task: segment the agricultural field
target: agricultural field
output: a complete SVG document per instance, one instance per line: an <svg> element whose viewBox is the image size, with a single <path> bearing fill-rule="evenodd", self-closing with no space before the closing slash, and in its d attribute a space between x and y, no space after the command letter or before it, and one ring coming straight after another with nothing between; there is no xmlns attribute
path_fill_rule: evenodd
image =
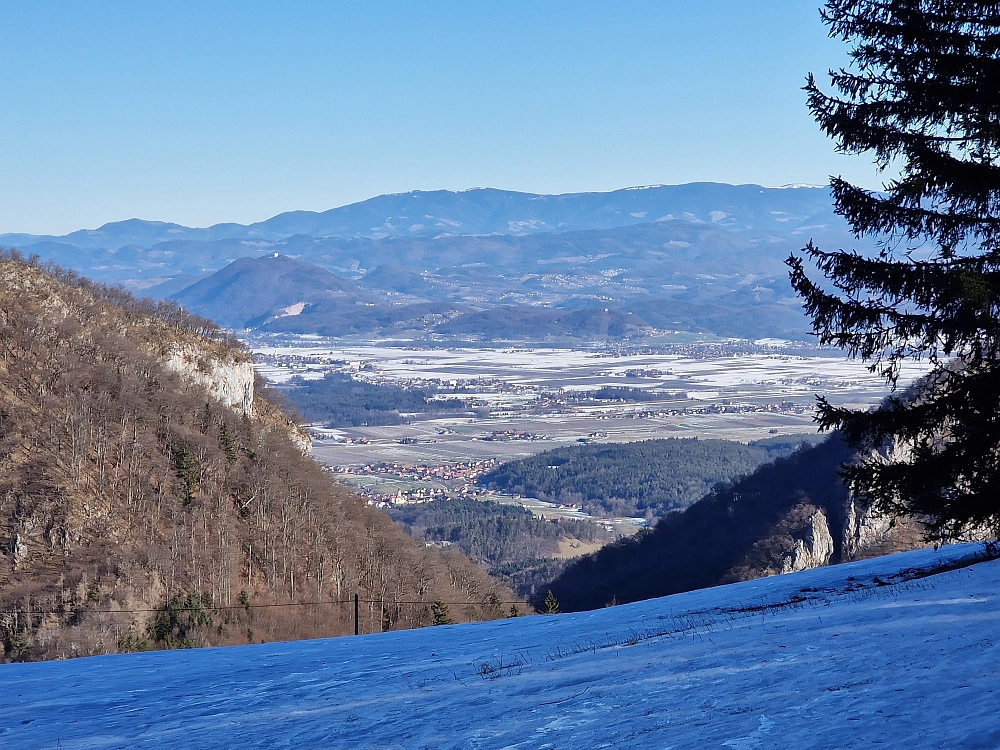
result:
<svg viewBox="0 0 1000 750"><path fill-rule="evenodd" d="M302 339L288 343L257 342L252 346L259 373L280 388L294 379L321 380L329 372L344 373L364 382L433 390L439 398L461 399L468 407L453 414L404 414L401 424L328 428L312 425L313 456L378 503L419 502L442 497L469 495L512 501L474 487L477 478L499 463L564 446L585 443L626 442L671 437L720 438L747 442L773 436L815 432L812 417L816 394L826 395L833 403L857 407L875 404L888 393L885 384L861 364L831 350L779 341L725 341L688 343L638 349L624 347L581 349L533 348L417 348L378 344L347 346ZM528 498L515 499L540 515L581 516L579 509L557 507ZM595 399L593 394L603 388L635 397L620 399ZM920 375L914 367L907 377Z"/></svg>
<svg viewBox="0 0 1000 750"><path fill-rule="evenodd" d="M712 344L665 347L659 351L534 349L419 349L384 346L329 347L316 345L254 347L259 373L276 384L286 383L294 376L319 379L329 371L343 372L365 381L415 387L436 385L443 396L462 398L481 406L475 417L447 416L401 425L315 430L317 459L340 465L360 465L375 460L416 462L525 456L581 439L615 442L674 436L692 436L750 440L777 434L812 432L812 409L817 393L840 405L862 406L877 403L887 392L885 384L862 365L833 351L803 346ZM657 398L636 402L580 400L578 396L604 387L638 388Z"/></svg>
<svg viewBox="0 0 1000 750"><path fill-rule="evenodd" d="M537 517L562 522L588 521L602 526L595 541L569 537L560 542L559 557L575 557L655 522L662 509L638 508L633 501L598 503L591 498L537 497L517 488L487 488L478 481L503 463L563 447L671 438L728 439L747 443L786 435L807 436L816 432L813 414L817 394L840 406L865 407L875 404L888 393L885 383L862 364L831 350L779 341L703 341L651 347L537 348L420 348L411 346L326 344L316 339L257 344L253 349L258 371L292 398L308 384L329 381L328 404L346 397L343 374L359 381L357 396L372 390L368 385L393 386L382 395L404 389L463 406L444 412L423 401L423 412L402 413L417 401L400 397L394 423L386 423L384 410L369 424L312 424L313 457L330 467L336 478L366 496L370 504L396 514L412 503L471 499L521 505ZM526 569L507 582L518 592L533 591L550 572L544 565L536 571L525 561ZM914 368L900 382L921 374Z"/></svg>

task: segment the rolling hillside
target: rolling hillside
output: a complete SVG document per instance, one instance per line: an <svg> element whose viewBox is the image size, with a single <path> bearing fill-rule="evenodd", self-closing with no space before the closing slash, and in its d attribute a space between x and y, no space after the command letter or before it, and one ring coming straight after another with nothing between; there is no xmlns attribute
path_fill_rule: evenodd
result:
<svg viewBox="0 0 1000 750"><path fill-rule="evenodd" d="M547 451L531 457L507 462L480 478L480 483L490 489L555 502L579 504L586 512L598 515L646 515L651 518L684 508L699 500L715 486L751 473L760 465L791 454L803 443L814 443L815 435L804 435L790 441L768 439L747 445L736 441L692 438L673 438L565 447Z"/></svg>

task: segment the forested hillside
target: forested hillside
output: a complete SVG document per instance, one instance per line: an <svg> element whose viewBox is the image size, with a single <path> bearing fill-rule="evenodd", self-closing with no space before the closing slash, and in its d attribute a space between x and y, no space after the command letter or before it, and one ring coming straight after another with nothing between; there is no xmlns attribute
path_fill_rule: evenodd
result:
<svg viewBox="0 0 1000 750"><path fill-rule="evenodd" d="M579 504L588 512L600 515L647 515L651 517L688 506L703 497L716 483L731 481L778 457L788 455L804 441L814 440L816 436L804 435L766 440L750 445L728 440L661 439L629 443L572 446L548 451L535 456L505 463L482 478L481 483L490 488L555 502Z"/></svg>
<svg viewBox="0 0 1000 750"><path fill-rule="evenodd" d="M857 498L850 497L838 474L839 467L853 458L852 450L835 434L822 443L780 459L735 482L719 486L684 511L665 516L653 528L607 546L596 553L574 560L550 585L564 611L581 610L657 597L734 581L750 579L923 546L922 531L914 520L881 516Z"/></svg>
<svg viewBox="0 0 1000 750"><path fill-rule="evenodd" d="M592 522L570 519L543 520L524 507L465 498L435 501L415 505L394 507L388 512L408 533L427 542L453 545L489 570L490 574L503 580L521 596L529 597L562 569L563 562L554 558L560 554L560 544L569 542L602 543L613 540L615 534Z"/></svg>
<svg viewBox="0 0 1000 750"><path fill-rule="evenodd" d="M277 409L254 393L249 356L208 322L187 315L173 305L137 301L129 295L5 253L0 259L0 640L6 660L62 657L159 647L285 639L353 632L352 609L344 605L315 603L360 595L363 632L431 624L433 601L451 602L450 617L460 621L498 615L494 600L511 596L464 556L425 549L394 527L390 520L331 483L326 473L303 453L300 434Z"/></svg>
<svg viewBox="0 0 1000 750"><path fill-rule="evenodd" d="M466 407L459 399L431 399L436 394L434 388L406 389L396 385L366 383L339 372L329 372L320 380L306 380L296 376L282 391L308 422L320 423L327 427L400 424L404 419L400 414L413 413L453 413Z"/></svg>

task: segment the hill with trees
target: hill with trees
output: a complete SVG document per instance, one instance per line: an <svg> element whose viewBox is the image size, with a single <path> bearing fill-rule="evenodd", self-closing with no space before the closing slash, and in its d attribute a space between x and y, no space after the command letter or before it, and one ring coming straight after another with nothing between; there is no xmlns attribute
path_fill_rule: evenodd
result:
<svg viewBox="0 0 1000 750"><path fill-rule="evenodd" d="M351 305L368 302L367 294L350 281L312 264L276 254L258 258L240 258L219 271L184 288L173 295L173 299L188 309L197 311L222 325L237 329L260 323L272 316L286 314L285 309L305 299L336 299Z"/></svg>
<svg viewBox="0 0 1000 750"><path fill-rule="evenodd" d="M403 414L452 414L467 407L463 401L454 398L444 399L432 398L437 391L433 387L405 388L390 384L376 384L357 380L346 374L330 371L322 379L310 380L294 377L281 391L308 422L320 423L327 427L401 424L404 420Z"/></svg>
<svg viewBox="0 0 1000 750"><path fill-rule="evenodd" d="M483 311L463 313L435 327L436 332L448 335L474 336L485 339L519 340L541 338L548 336L586 338L620 338L637 333L640 328L648 327L648 323L629 313L601 306L596 306L573 310L568 310L540 307L500 305Z"/></svg>
<svg viewBox="0 0 1000 750"><path fill-rule="evenodd" d="M435 545L453 545L514 589L518 596L529 597L544 590L544 584L562 570L564 561L558 559L561 543L583 542L587 543L612 541L615 534L592 522L572 519L541 519L524 507L465 498L441 500L407 506L394 506L388 514L411 535Z"/></svg>
<svg viewBox="0 0 1000 750"><path fill-rule="evenodd" d="M598 515L646 515L651 518L688 506L701 498L716 485L750 473L762 464L793 452L804 442L815 441L815 435L777 437L750 444L724 440L688 438L658 439L638 442L571 446L544 452L535 456L505 463L481 478L480 483L487 488L554 502L579 504L586 512ZM622 395L617 392L603 395Z"/></svg>
<svg viewBox="0 0 1000 750"><path fill-rule="evenodd" d="M836 433L823 442L779 459L734 482L721 484L685 510L665 515L655 526L571 562L547 587L552 589L564 611L576 611L629 602L920 547L925 544L923 532L916 520L885 515L862 499L849 494L837 471L855 458L854 452ZM539 608L544 605L537 592L533 603Z"/></svg>
<svg viewBox="0 0 1000 750"><path fill-rule="evenodd" d="M360 596L360 628L366 632L431 624L434 601L448 602L453 620L481 619L499 614L491 602L511 595L464 556L425 548L398 530L390 520L331 482L327 473L303 453L303 436L255 385L249 355L210 322L188 315L175 305L144 300L8 253L0 257L0 640L6 660L50 658L173 646L300 638L353 632L353 610L346 604L322 604Z"/></svg>

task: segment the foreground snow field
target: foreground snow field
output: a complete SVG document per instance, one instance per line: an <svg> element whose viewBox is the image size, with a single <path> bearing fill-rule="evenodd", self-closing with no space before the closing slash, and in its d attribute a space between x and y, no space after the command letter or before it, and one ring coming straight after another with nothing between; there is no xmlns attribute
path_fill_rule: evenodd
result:
<svg viewBox="0 0 1000 750"><path fill-rule="evenodd" d="M1000 675L997 670L1000 633L1000 560L975 562L983 545L959 545L825 568L584 613L305 642L87 658L70 661L0 666L0 748L390 748L599 748L603 747L678 748L996 748L1000 747Z"/></svg>

